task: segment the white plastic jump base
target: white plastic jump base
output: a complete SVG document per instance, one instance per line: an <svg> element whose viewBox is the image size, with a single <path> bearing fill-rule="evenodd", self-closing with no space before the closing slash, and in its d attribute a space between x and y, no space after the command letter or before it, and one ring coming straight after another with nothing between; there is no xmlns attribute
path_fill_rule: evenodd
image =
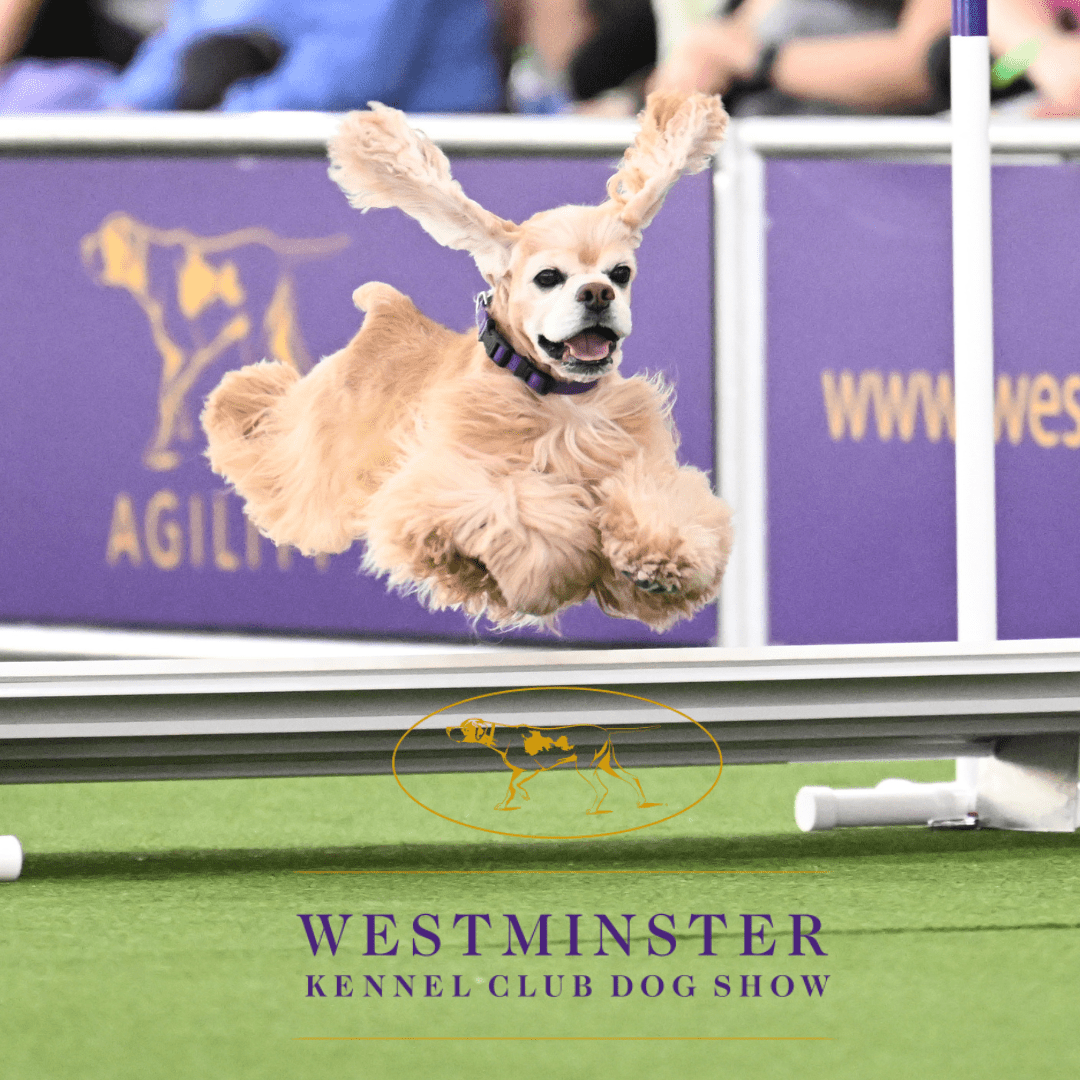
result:
<svg viewBox="0 0 1080 1080"><path fill-rule="evenodd" d="M994 445L991 149L989 134L989 59L985 0L954 1L951 44L953 305L956 406L955 463L958 639L968 646L994 642L997 636L995 531L995 450ZM1039 831L1073 831L1077 828L1078 738L1073 735L1035 734L997 741L990 757L974 764L958 758L955 783L918 784L888 779L874 789L835 790L822 787L804 787L795 798L796 823L804 831L863 825L899 825L937 822Z"/></svg>
<svg viewBox="0 0 1080 1080"><path fill-rule="evenodd" d="M916 783L899 779L884 780L874 789L833 789L826 787L803 787L795 797L795 821L802 831L828 830L837 827L936 824L1031 831L1072 832L1080 826L1080 736L1069 734L1027 736L1000 740L990 758L957 760L957 781L946 783Z"/></svg>
<svg viewBox="0 0 1080 1080"><path fill-rule="evenodd" d="M818 785L801 788L795 799L795 821L803 832L830 830L838 827L873 826L925 825L932 821L966 821L975 811L976 789L960 783L916 783L901 779L882 780L875 788L851 789L835 789Z"/></svg>
<svg viewBox="0 0 1080 1080"><path fill-rule="evenodd" d="M0 835L0 882L8 882L17 880L21 873L23 861L23 851L18 839L12 835Z"/></svg>

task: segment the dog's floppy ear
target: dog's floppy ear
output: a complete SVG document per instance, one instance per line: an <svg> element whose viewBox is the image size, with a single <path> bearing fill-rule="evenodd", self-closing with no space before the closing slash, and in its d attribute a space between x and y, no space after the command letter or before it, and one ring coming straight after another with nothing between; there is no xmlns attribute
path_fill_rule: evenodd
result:
<svg viewBox="0 0 1080 1080"><path fill-rule="evenodd" d="M618 217L633 229L640 230L649 224L662 205L669 190L682 174L700 172L723 139L728 117L718 96L698 93L654 92L647 98L645 107L640 116L641 128L634 143L626 152L617 171L610 179L607 186L609 201Z"/></svg>
<svg viewBox="0 0 1080 1080"><path fill-rule="evenodd" d="M397 207L411 216L441 245L470 252L487 281L493 283L506 272L511 248L517 236L517 226L489 212L467 197L452 176L446 156L425 136L410 127L401 111L370 101L370 111L349 113L329 145L331 178L342 188L353 205L362 209Z"/></svg>

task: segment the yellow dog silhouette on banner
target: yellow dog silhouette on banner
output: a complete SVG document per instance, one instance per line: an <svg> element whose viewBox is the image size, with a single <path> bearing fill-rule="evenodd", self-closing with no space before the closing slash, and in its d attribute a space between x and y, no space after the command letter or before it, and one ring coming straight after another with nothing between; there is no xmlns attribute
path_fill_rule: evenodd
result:
<svg viewBox="0 0 1080 1080"><path fill-rule="evenodd" d="M249 340L265 346L258 358L273 358L306 373L312 362L300 332L290 261L300 258L326 256L341 250L349 244L347 236L287 240L260 226L203 238L183 228L157 229L119 211L106 217L99 228L81 239L82 262L98 285L126 290L144 312L161 362L156 428L142 459L148 467L159 472L175 468L182 460L175 447L176 440L189 440L195 432L187 396L198 377L233 346ZM277 262L277 282L261 316L261 342L257 340L256 326L237 260L242 248L261 247L274 254ZM173 255L167 262L160 257L168 251Z"/></svg>

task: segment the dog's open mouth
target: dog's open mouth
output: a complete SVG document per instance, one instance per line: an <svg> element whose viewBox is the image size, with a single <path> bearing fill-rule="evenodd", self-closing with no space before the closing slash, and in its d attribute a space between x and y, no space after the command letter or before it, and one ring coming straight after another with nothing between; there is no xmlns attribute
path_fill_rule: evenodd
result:
<svg viewBox="0 0 1080 1080"><path fill-rule="evenodd" d="M551 359L564 362L571 367L586 367L590 365L599 365L608 361L619 340L619 335L609 328L601 326L593 326L559 342L553 342L542 336L537 340Z"/></svg>

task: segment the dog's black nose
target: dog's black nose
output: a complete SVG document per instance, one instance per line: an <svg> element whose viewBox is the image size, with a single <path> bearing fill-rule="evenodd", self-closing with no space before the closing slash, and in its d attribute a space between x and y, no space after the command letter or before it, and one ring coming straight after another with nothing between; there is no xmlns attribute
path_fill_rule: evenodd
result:
<svg viewBox="0 0 1080 1080"><path fill-rule="evenodd" d="M579 289L576 295L576 300L582 303L590 311L599 312L607 308L616 296L613 289L609 284L598 282L585 284Z"/></svg>

